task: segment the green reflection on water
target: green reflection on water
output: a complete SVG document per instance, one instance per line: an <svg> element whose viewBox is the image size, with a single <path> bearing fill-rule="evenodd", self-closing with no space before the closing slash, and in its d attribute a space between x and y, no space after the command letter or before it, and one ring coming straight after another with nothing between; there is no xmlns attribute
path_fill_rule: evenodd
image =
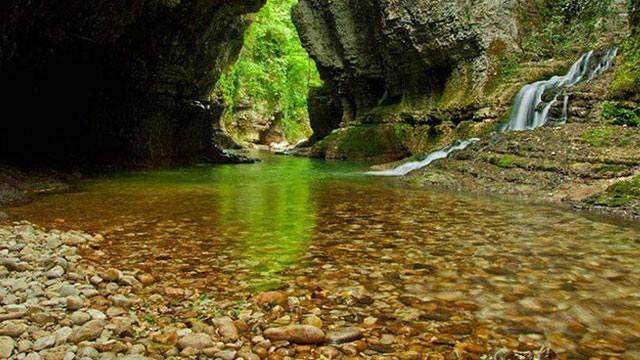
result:
<svg viewBox="0 0 640 360"><path fill-rule="evenodd" d="M218 190L219 196L217 206L219 210L221 224L233 224L226 230L236 243L242 243L244 260L258 276L253 282L254 288L258 291L279 286L281 278L277 274L297 262L298 257L305 253L317 222L317 204L312 198L313 177L307 175L312 173L312 161L284 161L277 167L272 167L265 172L264 166L247 167L240 176L234 167L223 167L215 171L215 183L219 184Z"/></svg>

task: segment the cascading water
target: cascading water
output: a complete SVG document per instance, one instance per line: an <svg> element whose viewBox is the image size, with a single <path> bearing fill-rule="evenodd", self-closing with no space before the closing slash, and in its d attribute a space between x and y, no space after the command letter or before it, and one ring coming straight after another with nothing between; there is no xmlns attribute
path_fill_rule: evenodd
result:
<svg viewBox="0 0 640 360"><path fill-rule="evenodd" d="M423 160L410 162L404 164L389 170L368 172L367 174L382 176L403 176L417 169L427 166L432 162L439 159L446 158L452 152L464 149L473 143L481 140L477 138L473 138L471 139L459 140L444 148L431 153Z"/></svg>
<svg viewBox="0 0 640 360"><path fill-rule="evenodd" d="M563 103L561 124L566 123L568 116L568 105L570 96L566 93L567 89L576 85L593 79L611 68L618 51L617 47L601 52L591 51L582 55L578 61L572 65L567 74L563 76L555 76L548 80L535 82L524 86L518 93L514 100L513 109L508 122L502 127L500 131L510 131L531 130L545 125L548 121L550 110L558 101L558 96L563 96ZM367 174L381 176L403 176L413 171L427 166L436 160L446 158L453 152L462 150L481 139L475 138L463 140L459 140L449 146L431 153L424 160L408 162L389 170L368 172ZM553 99L545 103L544 96L547 91L553 91Z"/></svg>
<svg viewBox="0 0 640 360"><path fill-rule="evenodd" d="M558 97L569 88L583 82L591 80L610 68L618 50L615 48L594 56L595 52L591 51L581 56L579 60L573 64L568 73L562 76L555 76L548 80L538 82L524 86L516 96L509 122L501 130L508 131L531 130L545 125L548 119L551 107L558 101ZM551 101L544 103L543 96L548 90L555 94ZM563 112L565 107L568 109L568 95L564 94Z"/></svg>

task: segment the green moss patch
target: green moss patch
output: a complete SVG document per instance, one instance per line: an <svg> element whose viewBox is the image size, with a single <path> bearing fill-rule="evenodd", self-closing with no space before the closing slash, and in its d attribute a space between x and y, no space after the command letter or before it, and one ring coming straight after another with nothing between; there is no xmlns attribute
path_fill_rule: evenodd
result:
<svg viewBox="0 0 640 360"><path fill-rule="evenodd" d="M596 147L600 147L607 146L611 145L614 139L615 135L615 128L603 126L587 130L581 133L580 138L585 142L592 146Z"/></svg>
<svg viewBox="0 0 640 360"><path fill-rule="evenodd" d="M490 160L490 162L499 167L504 169L513 168L527 168L528 164L525 159L510 155L502 155L504 156L495 157Z"/></svg>
<svg viewBox="0 0 640 360"><path fill-rule="evenodd" d="M609 187L605 192L597 195L587 200L587 203L600 206L621 207L630 207L636 210L640 210L640 176L636 176L632 179L618 182Z"/></svg>
<svg viewBox="0 0 640 360"><path fill-rule="evenodd" d="M605 102L603 105L603 115L608 122L614 125L621 125L635 127L640 127L640 108L637 103L631 102Z"/></svg>
<svg viewBox="0 0 640 360"><path fill-rule="evenodd" d="M404 145L405 136L413 128L409 125L405 124L389 124L379 125L371 124L369 125L363 125L342 129L333 133L323 140L317 143L313 149L314 154L331 158L362 160L371 159L396 159L406 157L409 153Z"/></svg>

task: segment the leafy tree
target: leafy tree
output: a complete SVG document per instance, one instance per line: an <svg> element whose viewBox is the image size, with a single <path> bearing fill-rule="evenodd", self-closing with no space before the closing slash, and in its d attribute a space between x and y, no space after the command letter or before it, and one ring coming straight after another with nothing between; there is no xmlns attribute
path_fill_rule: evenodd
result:
<svg viewBox="0 0 640 360"><path fill-rule="evenodd" d="M238 112L248 103L253 111L259 118L268 119L274 117L281 118L285 136L289 142L294 142L310 135L310 131L307 109L308 88L320 85L320 78L314 63L302 46L296 30L291 19L291 10L298 0L268 0L267 4L256 15L245 36L244 46L237 63L222 75L215 90L217 94L222 94L227 106L222 122L231 135L240 140L244 140L242 130L234 122Z"/></svg>

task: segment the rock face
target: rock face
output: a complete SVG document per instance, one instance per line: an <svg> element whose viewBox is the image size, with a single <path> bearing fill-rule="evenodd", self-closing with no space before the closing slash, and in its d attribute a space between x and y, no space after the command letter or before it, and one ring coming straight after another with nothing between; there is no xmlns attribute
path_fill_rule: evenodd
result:
<svg viewBox="0 0 640 360"><path fill-rule="evenodd" d="M191 162L205 160L230 161L211 145L212 126L220 112L215 105L207 102L209 94L221 71L235 59L242 45L242 36L250 20L244 15L258 10L265 1L259 0L236 2L208 0L81 1L68 0L52 1L37 0L28 2L11 1L0 4L0 71L3 120L0 130L0 158L17 162L38 162L86 165L104 163L123 164Z"/></svg>
<svg viewBox="0 0 640 360"><path fill-rule="evenodd" d="M388 127L379 131L398 136L395 145L403 148L398 157L407 152L415 154L446 145L451 140L433 141L445 137L457 137L481 133L486 129L482 123L502 119L518 87L549 73L554 73L567 64L543 64L542 70L532 67L517 79L509 79L503 70L506 64L513 68L514 60L508 65L505 59L534 59L555 58L555 53L548 54L531 39L544 38L544 29L540 24L549 24L548 13L555 13L571 22L585 21L591 15L562 13L562 8L553 2L536 5L529 1L517 0L446 1L442 0L339 0L328 2L320 0L301 0L292 14L303 44L315 61L334 101L340 104L342 114L339 118L341 133L327 137L324 143L314 147L313 156L371 158L370 154L387 155L389 146L378 149L364 148L365 152L346 153L340 148L353 149L344 139L358 138L359 142L370 143L373 137L360 139L357 128L363 125L397 123L413 126L416 130L410 134L389 133ZM609 37L626 26L604 21L611 29L599 31ZM316 104L310 104L310 114L323 114ZM623 2L611 2L611 9L625 9ZM604 18L624 19L617 13L610 15L596 15ZM315 121L327 122L324 117L312 116L312 128ZM606 46L607 40L597 45L593 42L585 41L590 46ZM416 146L415 134L422 137L421 146ZM335 105L329 105L328 113L335 110Z"/></svg>
<svg viewBox="0 0 640 360"><path fill-rule="evenodd" d="M344 109L343 124L350 124L358 121L367 111L381 104L392 104L404 101L429 101L442 91L446 81L457 63L472 59L481 53L483 44L479 29L472 27L469 16L473 9L486 7L482 4L466 5L461 1L418 0L400 1L377 0L373 1L339 1L301 0L294 12L294 19L304 44L316 62L323 78L337 85L337 93Z"/></svg>

